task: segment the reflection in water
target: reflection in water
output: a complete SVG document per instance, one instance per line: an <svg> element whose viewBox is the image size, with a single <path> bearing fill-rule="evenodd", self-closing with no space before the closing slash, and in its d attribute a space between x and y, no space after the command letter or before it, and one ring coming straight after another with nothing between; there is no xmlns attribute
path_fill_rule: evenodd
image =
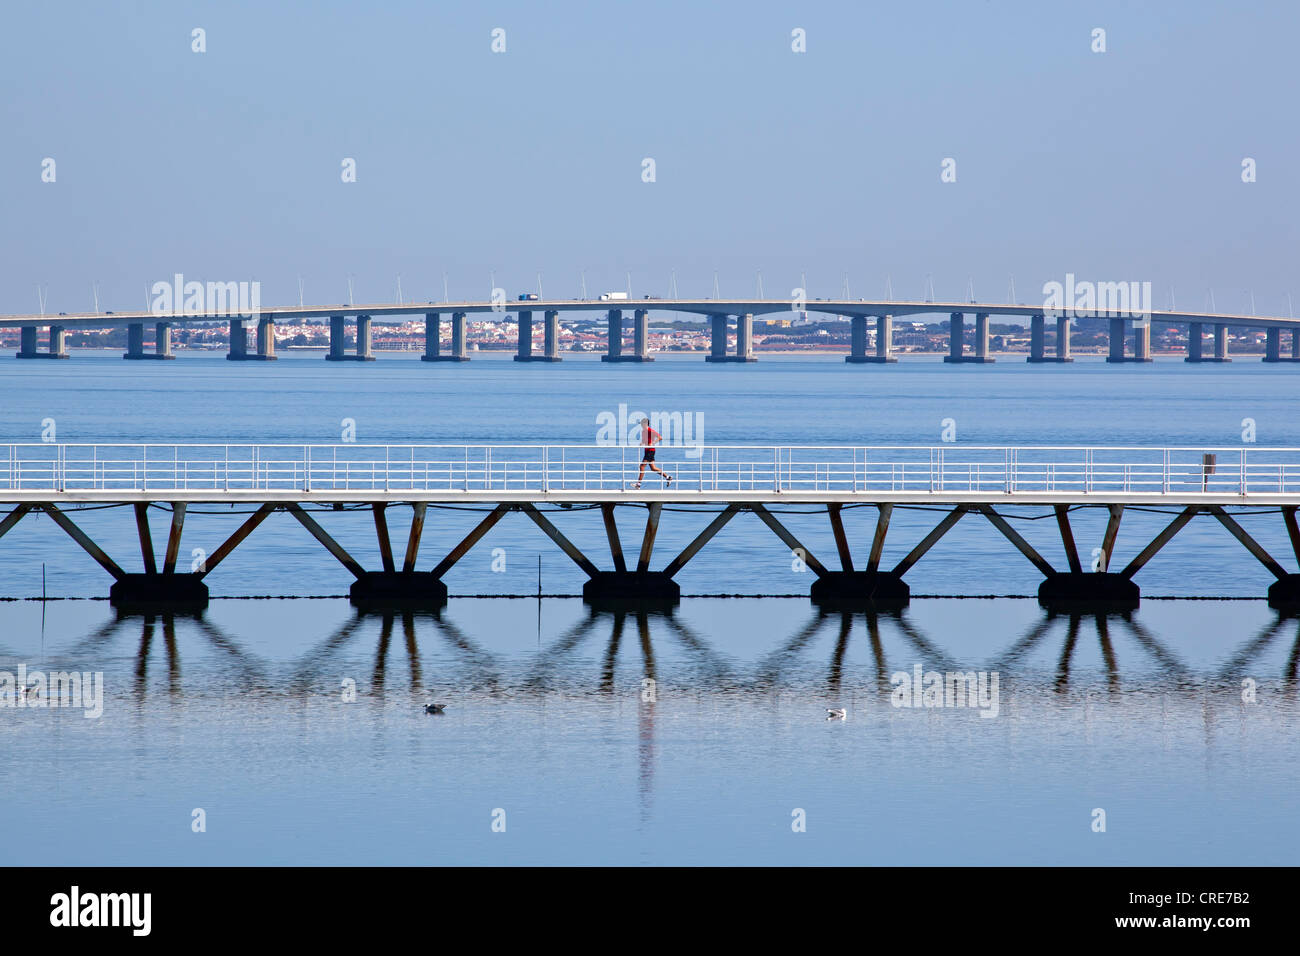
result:
<svg viewBox="0 0 1300 956"><path fill-rule="evenodd" d="M1233 688L1245 676L1268 676L1248 669L1286 633L1292 640L1281 674L1289 700L1294 699L1300 659L1300 620L1273 618L1210 673L1194 672L1134 615L1042 615L982 665L961 650L964 626L941 639L923 632L910 612L811 611L784 640L763 647L756 632L744 647L703 636L676 612L599 611L584 608L578 619L537 646L502 643L499 626L480 625L474 615L453 616L448 611L350 615L296 657L271 661L248 648L261 646L232 634L208 617L114 617L72 644L70 653L82 658L105 654L115 641L139 630L138 650L131 661L130 695L139 706L161 686L150 678L161 652L166 662L166 697L175 702L185 695L180 656L205 645L215 651L218 669L238 683L240 692L272 695L303 703L337 693L339 675L371 668L370 694L378 704L409 694L413 710L428 699L424 674L437 673L441 691L471 697L542 699L555 693L592 694L618 703L636 700L637 791L642 827L650 827L660 746L656 712L666 688L678 701L690 690L701 690L715 698L794 691L810 700L814 714L824 707L890 706L893 672L910 671L917 662L939 671L987 670L1001 674L1004 691L1041 692L1069 707L1083 694L1085 713L1097 690L1114 701L1124 696L1120 657L1128 650L1131 690L1158 687L1202 695L1206 738L1213 732L1212 687ZM213 678L211 658L194 657L187 669L189 694L230 693L226 681ZM395 680L391 655L405 653L408 681ZM1082 657L1095 635L1098 650L1092 658ZM401 648L394 652L394 638L400 626ZM470 636L480 626L481 639Z"/></svg>
<svg viewBox="0 0 1300 956"><path fill-rule="evenodd" d="M174 616L114 617L84 636L64 655L82 657L109 647L118 637L139 628L139 644L134 660L132 695L140 702L149 694L150 663L160 646L165 658L168 696L182 696L180 648L186 633L197 635L218 651L245 690L300 696L338 672L338 658L362 633L376 633L371 688L381 697L386 687L394 630L400 624L409 677L406 689L417 695L425 693L420 638L436 637L470 678L459 685L491 695L542 695L563 687L581 689L588 659L578 653L592 635L608 634L594 678L585 685L606 696L616 693L633 675L642 690L659 681L655 642L670 637L687 658L687 672L675 668L672 678L678 688L689 682L722 692L759 692L808 683L807 656L824 632L835 632L827 647L828 670L822 687L832 700L850 679L861 682L851 653L856 631L865 630L874 693L888 696L892 671L909 669L917 659L887 660L886 637L914 650L928 666L951 671L970 671L924 633L902 612L814 612L781 644L746 667L720 651L677 616L671 613L588 611L553 640L545 641L527 662L485 649L443 613L413 612L349 616L336 630L292 663L286 678L207 617ZM1113 696L1122 690L1120 665L1113 632L1115 625L1153 663L1157 678L1185 691L1206 683L1232 683L1289 628L1294 636L1281 676L1293 695L1300 665L1300 619L1279 617L1270 621L1211 675L1195 675L1150 629L1130 615L1046 615L983 667L1013 677L1031 677L1030 657L1054 634L1060 642L1050 685L1058 693L1069 692L1076 650L1095 634L1107 691ZM635 619L641 671L619 679L619 662L630 617ZM652 726L654 691L648 691L644 716ZM178 622L186 629L178 640Z"/></svg>

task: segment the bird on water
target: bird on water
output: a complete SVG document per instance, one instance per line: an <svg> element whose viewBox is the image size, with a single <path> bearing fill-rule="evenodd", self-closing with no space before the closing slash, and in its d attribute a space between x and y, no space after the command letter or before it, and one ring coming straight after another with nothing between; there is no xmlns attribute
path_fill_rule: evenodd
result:
<svg viewBox="0 0 1300 956"><path fill-rule="evenodd" d="M847 717L847 708L832 709L828 708L827 711L827 720L845 720Z"/></svg>
<svg viewBox="0 0 1300 956"><path fill-rule="evenodd" d="M426 704L424 709L426 714L443 714L446 705L442 704L430 703L431 704Z"/></svg>

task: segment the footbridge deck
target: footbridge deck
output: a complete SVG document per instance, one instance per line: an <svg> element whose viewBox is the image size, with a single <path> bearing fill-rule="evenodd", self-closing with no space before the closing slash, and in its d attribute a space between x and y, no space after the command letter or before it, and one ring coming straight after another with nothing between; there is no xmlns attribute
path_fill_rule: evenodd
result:
<svg viewBox="0 0 1300 956"><path fill-rule="evenodd" d="M660 446L657 463L673 477L671 484L647 469L639 488L641 448L625 445L0 444L0 502L12 506L0 520L0 538L30 513L46 513L115 578L113 600L120 608L207 604L205 578L271 514L284 511L298 521L355 577L351 597L357 604L442 604L447 598L442 576L509 512L524 514L588 575L583 594L593 601L674 601L681 591L672 579L735 515L755 513L816 575L811 597L823 603L898 607L909 599L904 574L964 515L980 515L1043 574L1040 601L1060 608L1132 608L1140 597L1133 576L1195 516L1217 520L1276 577L1269 603L1282 610L1300 609L1300 574L1291 574L1232 515L1262 510L1281 514L1296 560L1300 563L1300 448L1253 447L1029 446ZM192 573L175 570L187 505L217 502L259 505L242 526ZM85 504L133 506L145 572L129 574L76 524L70 515ZM446 502L486 505L483 521L428 571L416 571L426 509ZM383 568L368 571L311 515L346 504L371 506ZM702 533L659 571L651 568L655 538L665 504L716 506L715 516ZM1121 571L1108 568L1125 507L1152 505L1177 507L1173 520ZM891 570L881 567L881 554L895 505L936 505L947 513ZM613 570L602 570L547 517L575 504L601 508ZM998 509L1013 505L1054 511L1069 567L1058 570L1017 532ZM819 560L774 513L775 504L824 506L836 544L838 570ZM1100 568L1085 572L1078 556L1069 514L1080 508L1106 509L1107 521ZM855 569L840 511L847 505L872 506L878 515L866 569ZM646 520L634 568L624 556L613 510L629 505L646 509ZM385 513L398 503L414 508L405 555L398 570ZM162 571L158 567L147 516L150 503L170 509L171 519Z"/></svg>

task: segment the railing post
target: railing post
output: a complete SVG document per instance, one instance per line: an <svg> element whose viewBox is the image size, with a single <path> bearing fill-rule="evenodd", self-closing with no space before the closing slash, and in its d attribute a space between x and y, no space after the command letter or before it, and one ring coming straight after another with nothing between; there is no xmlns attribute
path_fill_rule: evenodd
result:
<svg viewBox="0 0 1300 956"><path fill-rule="evenodd" d="M774 452L774 480L773 491L779 493L781 490L780 467L780 446L775 446L773 450ZM814 487L816 483L814 479Z"/></svg>
<svg viewBox="0 0 1300 956"><path fill-rule="evenodd" d="M1247 494L1248 485L1246 472L1247 466L1246 449L1243 447L1240 452L1239 489L1239 493L1243 496Z"/></svg>

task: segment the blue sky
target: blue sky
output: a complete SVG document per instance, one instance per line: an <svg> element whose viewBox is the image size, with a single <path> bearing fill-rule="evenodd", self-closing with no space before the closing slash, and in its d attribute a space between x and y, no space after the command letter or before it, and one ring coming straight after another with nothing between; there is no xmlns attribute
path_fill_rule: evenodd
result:
<svg viewBox="0 0 1300 956"><path fill-rule="evenodd" d="M548 296L577 296L582 268L590 292L624 288L630 270L634 294L666 294L672 269L682 295L709 295L716 269L723 295L751 295L761 268L767 293L787 295L806 271L810 296L838 295L847 272L852 296L883 296L887 274L897 297L921 297L929 274L940 298L964 298L970 277L978 298L1004 300L1013 273L1021 301L1038 301L1043 282L1065 278L1153 281L1156 305L1202 306L1211 286L1220 309L1244 310L1252 289L1260 312L1284 314L1296 282L1300 150L1293 40L1300 31L1300 7L1282 2L975 3L247 3L25 4L6 7L0 32L0 217L0 312L35 311L37 283L48 283L50 311L89 309L92 281L99 281L101 308L142 308L147 284L179 272L197 280L260 280L265 305L296 303L301 275L309 303L345 302L351 273L358 301L392 301L399 272L407 299L441 299L445 271L453 298L486 298L490 274L513 295L543 279ZM1242 158L1256 160L1258 182L1241 182ZM191 52L192 28L206 30L207 53ZM941 161L956 159L957 182L940 182ZM357 182L340 181L343 158L356 159ZM792 29L806 30L807 53L791 52ZM506 30L506 53L491 52L491 30ZM56 182L41 182L43 158L56 159ZM1090 50L1095 27L1106 29L1106 53ZM645 157L655 159L656 182L641 181Z"/></svg>

